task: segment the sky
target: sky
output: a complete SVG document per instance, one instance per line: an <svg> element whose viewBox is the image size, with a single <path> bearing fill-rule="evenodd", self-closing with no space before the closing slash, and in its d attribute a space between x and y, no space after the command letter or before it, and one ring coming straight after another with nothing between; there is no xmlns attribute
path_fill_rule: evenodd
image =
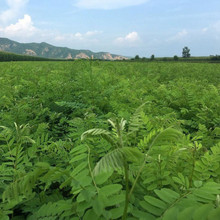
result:
<svg viewBox="0 0 220 220"><path fill-rule="evenodd" d="M206 56L220 54L220 0L115 0L0 0L0 37L5 37L23 43L38 42L46 42L56 46L68 47L74 49L87 49L97 52L101 51L108 52L115 54L134 57L136 55L143 57L149 57L153 54L157 57L173 57L174 55L181 56L183 47L188 46L192 56Z"/></svg>

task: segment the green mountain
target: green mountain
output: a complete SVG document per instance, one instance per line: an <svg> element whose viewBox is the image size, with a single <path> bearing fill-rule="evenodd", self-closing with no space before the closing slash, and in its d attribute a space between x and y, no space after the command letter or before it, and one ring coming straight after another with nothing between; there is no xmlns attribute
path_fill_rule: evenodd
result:
<svg viewBox="0 0 220 220"><path fill-rule="evenodd" d="M57 47L44 42L40 43L21 43L5 38L0 38L0 51L5 51L14 53L18 54L35 56L47 58L62 59L81 59L79 58L89 59L93 58L94 59L115 60L121 60L126 59L128 58L123 56L107 53L109 52L100 52L96 53L89 50L78 50L72 49L65 47Z"/></svg>

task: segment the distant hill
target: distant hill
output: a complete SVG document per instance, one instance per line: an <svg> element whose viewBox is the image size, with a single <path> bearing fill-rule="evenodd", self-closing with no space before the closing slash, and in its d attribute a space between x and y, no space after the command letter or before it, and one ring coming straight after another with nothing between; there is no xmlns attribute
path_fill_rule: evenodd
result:
<svg viewBox="0 0 220 220"><path fill-rule="evenodd" d="M57 47L44 42L40 43L21 43L5 38L0 38L0 51L5 51L23 55L27 55L40 57L58 59L81 59L79 58L89 59L93 58L93 59L114 60L120 60L127 59L126 57L118 55L107 53L109 52L100 52L96 53L89 50L78 50L72 49L65 47Z"/></svg>

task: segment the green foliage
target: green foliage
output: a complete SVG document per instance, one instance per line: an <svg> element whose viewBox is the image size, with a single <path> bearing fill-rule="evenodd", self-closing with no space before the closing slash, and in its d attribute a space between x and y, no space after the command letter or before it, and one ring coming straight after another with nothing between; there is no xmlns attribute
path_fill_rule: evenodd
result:
<svg viewBox="0 0 220 220"><path fill-rule="evenodd" d="M191 56L190 51L191 50L187 47L184 47L182 53L182 57L185 58L189 58Z"/></svg>
<svg viewBox="0 0 220 220"><path fill-rule="evenodd" d="M0 219L110 219L170 219L205 219L210 220L219 218L220 190L220 107L219 66L215 64L164 63L118 62L78 61L74 62L48 62L0 63L0 213Z"/></svg>
<svg viewBox="0 0 220 220"><path fill-rule="evenodd" d="M175 60L173 61L178 61L179 59L177 55L174 55L173 59Z"/></svg>
<svg viewBox="0 0 220 220"><path fill-rule="evenodd" d="M182 194L180 194L172 190L165 188L158 190L154 190L154 192L157 196L157 198L150 196L144 196L144 200L140 202L141 207L149 213L150 213L156 217L161 217L161 219L191 219L195 220L200 219L210 219L214 216L217 216L216 213L219 212L219 205L216 206L216 199L218 198L220 190L220 185L216 183L210 182L199 188L193 188L186 192Z"/></svg>
<svg viewBox="0 0 220 220"><path fill-rule="evenodd" d="M20 54L6 52L0 51L0 62L13 61L47 61L51 60L51 59L40 57L31 56L25 55L18 55Z"/></svg>
<svg viewBox="0 0 220 220"><path fill-rule="evenodd" d="M139 55L136 55L134 59L137 60L141 59L140 58Z"/></svg>
<svg viewBox="0 0 220 220"><path fill-rule="evenodd" d="M112 170L118 170L123 169L124 164L124 160L126 160L128 162L139 162L143 157L143 156L138 149L128 148L130 147L125 147L123 148L121 150L121 148L113 150L113 151L105 155L97 164L94 169L94 175L97 175L102 172L108 172Z"/></svg>
<svg viewBox="0 0 220 220"><path fill-rule="evenodd" d="M155 55L153 53L150 58L151 62L152 61L155 59Z"/></svg>

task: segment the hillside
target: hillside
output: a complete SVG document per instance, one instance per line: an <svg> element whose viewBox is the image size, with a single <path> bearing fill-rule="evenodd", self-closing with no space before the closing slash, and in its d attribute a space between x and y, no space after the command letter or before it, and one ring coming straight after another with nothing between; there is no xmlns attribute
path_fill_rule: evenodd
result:
<svg viewBox="0 0 220 220"><path fill-rule="evenodd" d="M47 58L60 59L78 59L82 58L87 59L93 58L93 59L114 60L121 60L126 59L128 58L122 56L111 54L107 52L100 52L96 53L89 50L78 50L72 49L65 47L57 47L44 42L40 43L21 43L5 38L0 38L0 50L14 53L18 54L35 56Z"/></svg>

